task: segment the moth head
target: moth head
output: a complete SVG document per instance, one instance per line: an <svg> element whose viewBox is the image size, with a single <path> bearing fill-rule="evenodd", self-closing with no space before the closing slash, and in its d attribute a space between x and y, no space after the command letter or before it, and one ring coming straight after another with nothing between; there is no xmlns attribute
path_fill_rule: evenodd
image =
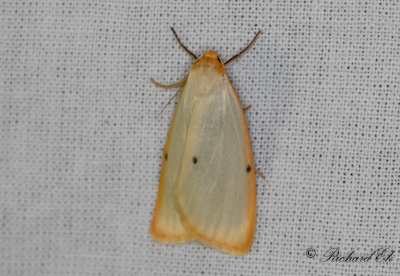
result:
<svg viewBox="0 0 400 276"><path fill-rule="evenodd" d="M223 65L222 59L221 58L217 52L212 50L211 50L209 51L208 51L202 55L202 58L208 59L213 61L215 60L222 64Z"/></svg>
<svg viewBox="0 0 400 276"><path fill-rule="evenodd" d="M216 51L211 50L206 52L198 58L197 59L191 70L195 70L202 66L210 67L215 68L216 72L220 75L222 75L226 73L223 61Z"/></svg>

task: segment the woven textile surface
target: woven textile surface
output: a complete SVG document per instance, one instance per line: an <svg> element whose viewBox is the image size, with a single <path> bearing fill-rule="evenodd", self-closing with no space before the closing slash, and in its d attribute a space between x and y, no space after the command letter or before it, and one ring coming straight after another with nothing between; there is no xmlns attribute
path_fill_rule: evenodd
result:
<svg viewBox="0 0 400 276"><path fill-rule="evenodd" d="M400 4L396 1L137 1L8 0L0 3L0 275L309 275L399 275L400 267L400 82ZM257 169L266 176L266 181L257 176L257 222L255 238L251 251L243 257L231 256L196 242L175 245L161 244L151 238L150 225L157 195L162 153L174 107L174 102L157 118L158 113L177 90L164 90L150 84L149 76L163 84L177 83L188 73L193 61L177 44L170 30L173 25L184 44L197 55L215 49L225 61L245 48L259 29L264 31L251 50L226 68L244 107L253 104L246 114ZM334 256L326 261L330 251Z"/></svg>

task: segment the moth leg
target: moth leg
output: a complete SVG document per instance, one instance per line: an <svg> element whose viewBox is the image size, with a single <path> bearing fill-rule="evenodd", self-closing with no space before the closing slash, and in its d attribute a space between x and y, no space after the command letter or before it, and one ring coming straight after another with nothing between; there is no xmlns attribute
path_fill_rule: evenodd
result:
<svg viewBox="0 0 400 276"><path fill-rule="evenodd" d="M243 109L244 112L246 112L252 108L252 107L251 103L250 105L244 108Z"/></svg>
<svg viewBox="0 0 400 276"><path fill-rule="evenodd" d="M152 83L158 87L166 89L170 89L178 87L180 87L186 82L187 78L187 75L185 78L178 83L177 84L169 85L170 86L166 85L163 85L158 83L153 80L153 78L148 79L152 82Z"/></svg>
<svg viewBox="0 0 400 276"><path fill-rule="evenodd" d="M256 169L255 171L257 175L258 175L263 179L265 180L266 178L261 172Z"/></svg>
<svg viewBox="0 0 400 276"><path fill-rule="evenodd" d="M180 92L182 89L182 85L179 90L178 88L178 90L168 102L163 108L160 112L158 116L159 117L160 117L162 113L166 108L172 101Z"/></svg>

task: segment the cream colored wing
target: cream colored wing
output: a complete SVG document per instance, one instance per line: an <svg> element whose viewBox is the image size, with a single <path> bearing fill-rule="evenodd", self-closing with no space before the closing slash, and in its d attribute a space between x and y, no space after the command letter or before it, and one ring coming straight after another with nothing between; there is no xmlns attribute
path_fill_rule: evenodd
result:
<svg viewBox="0 0 400 276"><path fill-rule="evenodd" d="M235 92L225 74L213 82L209 91L205 88L193 105L185 141L183 154L182 148L176 147L175 151L182 155L176 191L177 207L184 225L193 236L207 244L233 254L243 255L250 249L253 239L255 229L256 209L255 174L254 165L247 127L242 108ZM173 151L171 146L169 152Z"/></svg>
<svg viewBox="0 0 400 276"><path fill-rule="evenodd" d="M176 186L179 174L184 147L186 134L187 133L190 115L185 114L195 102L191 99L193 94L187 91L191 87L187 81L179 96L178 101L170 127L166 145L165 144L161 174L158 195L152 223L151 232L154 239L164 242L183 242L193 239L183 225L179 214L176 208L176 202L174 193Z"/></svg>
<svg viewBox="0 0 400 276"><path fill-rule="evenodd" d="M195 104L198 100L200 90L205 90L200 86L210 82L206 80L214 81L219 78L214 74L210 74L215 78L206 78L199 84L197 75L201 74L198 70L193 74L189 74L188 78L179 96L172 121L170 127L166 144L164 150L158 195L151 228L151 232L154 239L163 242L182 242L195 239L187 230L182 223L180 215L177 210L175 192L178 181L179 173L181 169L182 158L189 128L190 121Z"/></svg>

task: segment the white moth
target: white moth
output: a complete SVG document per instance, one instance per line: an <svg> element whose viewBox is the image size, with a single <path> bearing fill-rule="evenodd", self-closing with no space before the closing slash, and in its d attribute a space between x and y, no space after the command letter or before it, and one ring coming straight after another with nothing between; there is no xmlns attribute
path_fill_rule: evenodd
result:
<svg viewBox="0 0 400 276"><path fill-rule="evenodd" d="M256 218L256 201L255 170L248 130L243 108L225 70L225 66L238 58L252 46L261 32L259 32L247 48L224 64L216 51L208 51L198 58L187 49L179 40L174 30L171 28L179 44L195 61L188 75L178 84L169 86L161 85L151 80L157 86L167 89L175 87L182 87L175 110L164 151L158 195L151 227L152 237L158 241L171 243L198 240L208 245L232 254L239 255L245 254L250 250L254 237Z"/></svg>

